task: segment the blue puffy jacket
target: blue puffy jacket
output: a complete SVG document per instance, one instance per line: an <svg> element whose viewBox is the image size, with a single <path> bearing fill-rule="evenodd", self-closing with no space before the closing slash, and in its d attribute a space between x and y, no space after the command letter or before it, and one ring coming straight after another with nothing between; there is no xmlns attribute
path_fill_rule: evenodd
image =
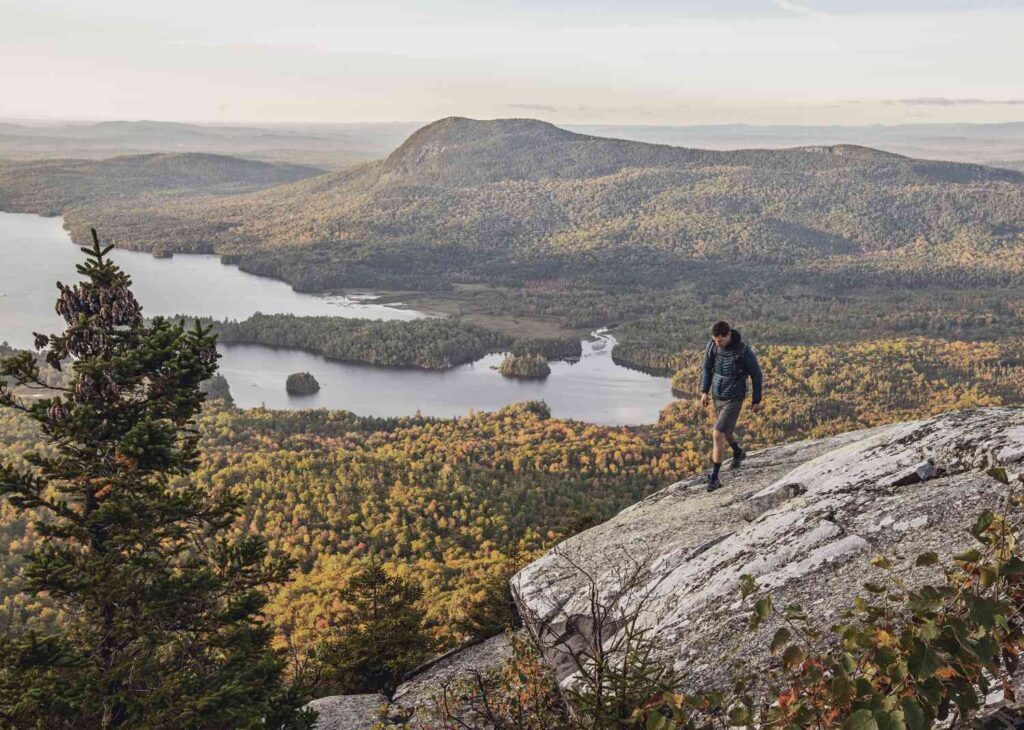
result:
<svg viewBox="0 0 1024 730"><path fill-rule="evenodd" d="M750 376L753 386L752 403L759 403L762 396L762 373L756 356L751 347L743 341L739 331L733 329L730 344L725 348L719 348L712 339L706 349L702 365L701 393L710 393L719 400L743 400L746 395L746 377Z"/></svg>

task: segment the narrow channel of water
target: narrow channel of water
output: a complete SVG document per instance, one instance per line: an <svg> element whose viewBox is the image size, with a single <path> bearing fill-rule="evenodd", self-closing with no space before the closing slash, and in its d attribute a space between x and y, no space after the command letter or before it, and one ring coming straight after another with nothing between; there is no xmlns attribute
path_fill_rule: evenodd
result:
<svg viewBox="0 0 1024 730"><path fill-rule="evenodd" d="M554 416L612 425L652 423L671 398L668 380L616 365L610 357L615 338L601 331L583 342L583 356L577 363L551 362L551 375L543 380L507 379L493 369L502 359L497 354L445 371L398 369L334 362L310 353L251 345L221 345L221 371L228 381L237 404L242 407L347 409L362 415L394 416L420 414L441 417L459 416L527 400L545 400ZM188 314L241 320L256 312L407 320L422 317L424 313L377 304L362 297L319 296L295 292L284 282L251 275L208 255L180 255L160 260L148 254L114 249L113 258L133 277L134 289L146 315ZM32 331L57 332L63 323L54 312L57 280L69 283L79 278L74 266L81 261L81 252L71 244L60 219L0 212L0 340L21 347L31 347ZM288 396L283 385L289 373L311 371L321 384L320 392L311 396Z"/></svg>

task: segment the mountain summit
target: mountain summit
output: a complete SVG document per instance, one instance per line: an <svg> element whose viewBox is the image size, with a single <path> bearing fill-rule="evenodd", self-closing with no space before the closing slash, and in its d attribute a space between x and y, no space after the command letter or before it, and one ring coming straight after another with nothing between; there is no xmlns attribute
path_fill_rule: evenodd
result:
<svg viewBox="0 0 1024 730"><path fill-rule="evenodd" d="M1015 473L1024 462L1024 408L999 407L948 412L934 417L775 446L754 453L721 491L706 493L700 476L680 481L623 510L608 521L570 537L515 575L510 586L527 631L542 651L542 659L563 687L578 676L580 656L594 656L595 636L603 637L603 647L619 646L635 623L655 642L651 657L679 672L679 685L690 691L713 691L732 686L735 660L744 660L748 671L759 672L778 665L778 654L770 646L782 622L779 609L757 628L746 630L754 600L741 601L741 575L751 575L779 607L801 605L809 615L796 626L822 630L849 619L848 611L867 582L916 587L935 580L936 569L922 567L916 556L934 550L940 564L947 564L964 549L979 545L971 532L978 514L987 509L998 512L1006 503L1008 488L984 472L995 465ZM472 679L501 666L513 653L503 634L449 653L425 665L398 687L391 701L395 709L430 718L438 705L430 700L453 686L455 678ZM369 727L385 699L363 695L326 697L317 702ZM871 557L881 555L890 562L883 574ZM986 702L1001 699L995 691Z"/></svg>
<svg viewBox="0 0 1024 730"><path fill-rule="evenodd" d="M417 131L384 162L384 170L390 175L404 175L450 185L476 185L505 180L578 179L610 174L627 167L640 167L694 161L695 151L660 145L597 137L575 133L536 119L503 119L482 121L450 116L430 124Z"/></svg>
<svg viewBox="0 0 1024 730"><path fill-rule="evenodd" d="M474 148L482 150L497 148L503 148L511 151L587 139L585 135L576 134L539 120L527 119L476 120L462 117L447 117L429 124L416 131L387 159L388 168L394 170L411 169L456 148Z"/></svg>

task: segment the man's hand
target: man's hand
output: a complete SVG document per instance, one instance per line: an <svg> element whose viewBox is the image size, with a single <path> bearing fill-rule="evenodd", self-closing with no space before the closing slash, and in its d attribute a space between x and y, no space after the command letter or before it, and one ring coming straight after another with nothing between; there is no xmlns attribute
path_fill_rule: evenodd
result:
<svg viewBox="0 0 1024 730"><path fill-rule="evenodd" d="M709 402L709 397L708 393L702 393L701 396L701 406L706 408Z"/></svg>
<svg viewBox="0 0 1024 730"><path fill-rule="evenodd" d="M759 412L762 408L763 403L762 402L758 402L756 403L752 403L751 408L752 412Z"/></svg>

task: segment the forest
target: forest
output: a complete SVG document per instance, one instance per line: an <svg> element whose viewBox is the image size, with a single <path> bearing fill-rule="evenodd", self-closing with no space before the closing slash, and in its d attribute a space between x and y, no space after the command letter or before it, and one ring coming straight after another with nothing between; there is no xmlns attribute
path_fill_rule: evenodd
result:
<svg viewBox="0 0 1024 730"><path fill-rule="evenodd" d="M267 612L278 633L278 641L298 651L314 646L346 603L337 589L370 557L421 588L426 629L436 650L500 630L507 615L497 610L508 574L546 546L604 519L646 495L705 468L708 415L696 400L699 347L673 381L682 398L666 407L658 424L642 427L609 427L552 418L543 403L527 403L456 419L362 417L342 411L236 410L213 397L199 420L201 459L195 478L208 489L227 489L240 496L245 508L234 532L264 535L273 551L298 561L292 582L273 594ZM765 378L765 410L744 416L740 438L750 448L921 417L951 409L1024 402L1024 342L1020 338L970 343L915 337L812 346L770 345L757 347ZM5 504L0 509L3 586L1 620L8 629L44 625L55 616L46 598L17 593L17 556L39 540L28 521ZM22 416L4 411L0 425L0 458L17 460L43 443L40 435Z"/></svg>

